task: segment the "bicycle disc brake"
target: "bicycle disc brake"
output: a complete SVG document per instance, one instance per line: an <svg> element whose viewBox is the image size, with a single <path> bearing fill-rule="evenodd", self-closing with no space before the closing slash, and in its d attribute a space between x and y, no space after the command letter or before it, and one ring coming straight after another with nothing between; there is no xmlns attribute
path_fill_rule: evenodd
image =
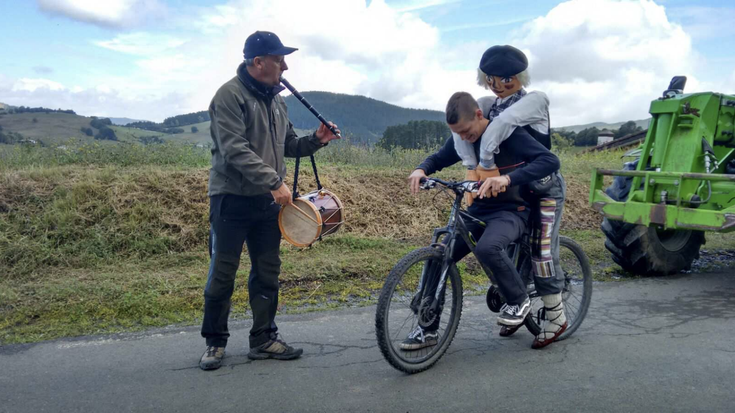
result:
<svg viewBox="0 0 735 413"><path fill-rule="evenodd" d="M433 297L429 296L430 297L426 297L422 300L418 310L418 323L422 328L426 328L432 325L436 320L438 316L438 307L436 302Z"/></svg>

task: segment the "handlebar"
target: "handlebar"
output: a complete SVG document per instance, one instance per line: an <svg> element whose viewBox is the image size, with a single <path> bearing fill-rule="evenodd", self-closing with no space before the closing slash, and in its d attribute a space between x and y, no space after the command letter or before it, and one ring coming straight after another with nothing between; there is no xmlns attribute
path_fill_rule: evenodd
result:
<svg viewBox="0 0 735 413"><path fill-rule="evenodd" d="M458 193L474 192L475 193L479 190L480 186L479 182L470 180L466 181L445 181L438 178L420 178L421 188L427 190L434 188L438 184L439 184Z"/></svg>

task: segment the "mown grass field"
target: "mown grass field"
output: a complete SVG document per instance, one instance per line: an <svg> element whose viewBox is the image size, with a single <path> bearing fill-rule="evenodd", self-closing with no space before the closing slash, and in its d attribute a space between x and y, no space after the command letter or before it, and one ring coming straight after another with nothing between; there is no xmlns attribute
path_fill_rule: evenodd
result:
<svg viewBox="0 0 735 413"><path fill-rule="evenodd" d="M209 151L185 145L107 145L95 143L64 149L0 145L0 343L20 343L78 335L132 330L178 323L195 324L200 321L207 268L208 200L206 194ZM450 200L434 192L409 196L404 178L428 153L420 151L385 151L335 143L316 154L323 185L337 194L345 205L346 225L336 234L304 250L282 243L281 312L305 311L374 302L387 272L403 254L426 243L433 228L441 224ZM598 279L610 279L616 267L609 262L598 227L600 218L586 205L591 167L619 167L621 152L585 154L560 154L569 189L563 232L581 243L592 260ZM245 317L249 308L246 284L249 263L244 253L233 301L233 317ZM487 281L470 259L460 264L467 289L480 291ZM708 249L721 248L735 249L732 236L708 236ZM299 182L302 194L316 187L308 164ZM457 167L438 174L446 178L460 178L463 172Z"/></svg>

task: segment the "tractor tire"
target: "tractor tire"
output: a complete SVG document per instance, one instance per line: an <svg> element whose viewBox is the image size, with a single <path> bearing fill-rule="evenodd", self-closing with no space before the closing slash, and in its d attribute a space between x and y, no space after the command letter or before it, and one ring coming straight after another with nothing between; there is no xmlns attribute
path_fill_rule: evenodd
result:
<svg viewBox="0 0 735 413"><path fill-rule="evenodd" d="M605 245L612 255L613 261L629 272L640 275L666 275L689 269L694 259L699 257L699 249L705 241L704 233L699 231L683 230L661 230L654 226L649 227L604 219L602 225L602 230L607 238Z"/></svg>
<svg viewBox="0 0 735 413"><path fill-rule="evenodd" d="M654 226L650 227L612 220L604 218L602 223L601 228L606 237L605 247L611 252L613 261L629 272L640 275L666 275L689 269L694 259L699 257L699 249L705 242L704 233L699 231L683 230L662 230ZM606 189L606 193L616 201L624 201L628 196L632 183L632 177L616 176L612 185ZM635 170L639 160L625 163L623 170Z"/></svg>

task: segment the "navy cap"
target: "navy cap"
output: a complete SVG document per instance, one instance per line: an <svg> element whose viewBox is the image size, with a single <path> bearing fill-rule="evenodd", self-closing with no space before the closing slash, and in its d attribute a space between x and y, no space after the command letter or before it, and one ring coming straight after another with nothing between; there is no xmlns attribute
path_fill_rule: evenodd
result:
<svg viewBox="0 0 735 413"><path fill-rule="evenodd" d="M486 50L481 59L479 67L485 75L493 76L510 77L522 72L528 67L528 61L524 53L515 47L508 45L496 45Z"/></svg>
<svg viewBox="0 0 735 413"><path fill-rule="evenodd" d="M265 31L257 31L250 35L246 40L243 51L245 59L253 58L257 56L274 55L280 56L289 54L299 49L284 46L276 34Z"/></svg>

